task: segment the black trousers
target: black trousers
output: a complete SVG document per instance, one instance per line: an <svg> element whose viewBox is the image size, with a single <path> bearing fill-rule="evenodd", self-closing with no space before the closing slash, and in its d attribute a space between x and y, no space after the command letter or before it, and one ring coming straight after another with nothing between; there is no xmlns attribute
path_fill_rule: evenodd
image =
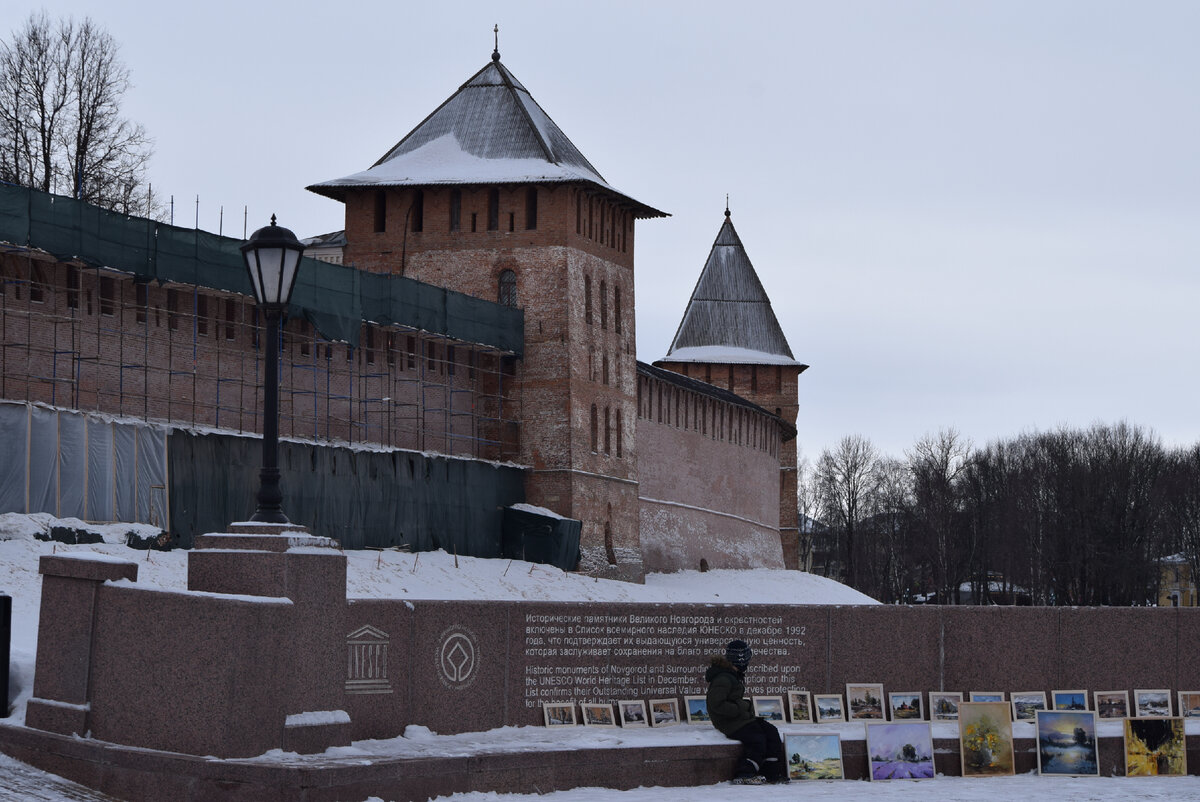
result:
<svg viewBox="0 0 1200 802"><path fill-rule="evenodd" d="M763 774L768 780L780 780L786 773L786 763L782 741L777 728L764 718L758 718L738 730L729 736L743 744L743 756L736 771L739 776Z"/></svg>

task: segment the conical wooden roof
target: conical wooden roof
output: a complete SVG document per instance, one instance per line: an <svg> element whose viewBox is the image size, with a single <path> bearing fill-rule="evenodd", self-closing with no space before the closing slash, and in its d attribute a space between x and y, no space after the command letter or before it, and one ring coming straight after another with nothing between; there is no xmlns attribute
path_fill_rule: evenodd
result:
<svg viewBox="0 0 1200 802"><path fill-rule="evenodd" d="M496 51L491 61L468 80L456 92L366 171L308 186L311 191L344 201L345 192L355 188L457 184L558 183L581 182L602 188L629 204L636 217L660 217L666 214L633 199L611 187L500 60Z"/></svg>
<svg viewBox="0 0 1200 802"><path fill-rule="evenodd" d="M769 299L737 234L727 208L724 221L684 313L683 318L664 361L683 362L798 365L774 313Z"/></svg>

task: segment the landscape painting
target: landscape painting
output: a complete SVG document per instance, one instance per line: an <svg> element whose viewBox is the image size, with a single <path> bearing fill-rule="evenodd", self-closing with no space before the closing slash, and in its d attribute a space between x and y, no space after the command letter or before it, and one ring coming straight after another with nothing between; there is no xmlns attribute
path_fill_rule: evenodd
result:
<svg viewBox="0 0 1200 802"><path fill-rule="evenodd" d="M1003 692L977 691L970 692L970 702L1001 702L1005 701L1005 696Z"/></svg>
<svg viewBox="0 0 1200 802"><path fill-rule="evenodd" d="M810 694L808 691L789 691L788 695L790 720L791 723L811 723L813 720L813 715Z"/></svg>
<svg viewBox="0 0 1200 802"><path fill-rule="evenodd" d="M612 705L610 704L582 704L583 722L585 726L615 727L616 723Z"/></svg>
<svg viewBox="0 0 1200 802"><path fill-rule="evenodd" d="M963 702L959 710L960 748L963 776L1001 776L1014 774L1014 763L1011 712L1010 704L1003 702L973 702Z"/></svg>
<svg viewBox="0 0 1200 802"><path fill-rule="evenodd" d="M932 740L930 726L927 722L905 722L877 723L867 723L867 748L870 766L870 780L912 779L930 779L935 776Z"/></svg>
<svg viewBox="0 0 1200 802"><path fill-rule="evenodd" d="M543 703L544 722L546 726L572 726L576 725L575 707L573 703Z"/></svg>
<svg viewBox="0 0 1200 802"><path fill-rule="evenodd" d="M754 715L775 722L783 722L785 719L782 696L754 696L753 701Z"/></svg>
<svg viewBox="0 0 1200 802"><path fill-rule="evenodd" d="M707 710L707 701L705 696L684 696L686 722L692 724L709 723L711 719Z"/></svg>
<svg viewBox="0 0 1200 802"><path fill-rule="evenodd" d="M1127 717L1129 713L1129 700L1128 691L1096 691L1094 695L1095 708L1099 718L1104 719L1118 719Z"/></svg>
<svg viewBox="0 0 1200 802"><path fill-rule="evenodd" d="M1033 721L1036 717L1036 712L1047 708L1045 692L1037 691L1030 692L1012 692L1011 697L1013 720L1018 721L1026 720Z"/></svg>
<svg viewBox="0 0 1200 802"><path fill-rule="evenodd" d="M1052 707L1053 710L1068 710L1081 711L1088 710L1086 690L1054 690L1051 695Z"/></svg>
<svg viewBox="0 0 1200 802"><path fill-rule="evenodd" d="M1036 713L1037 726L1038 772L1045 775L1099 776L1095 713L1090 711L1060 710L1047 711L1041 710Z"/></svg>
<svg viewBox="0 0 1200 802"><path fill-rule="evenodd" d="M893 692L888 695L892 721L905 720L924 721L922 706L922 696L920 692Z"/></svg>
<svg viewBox="0 0 1200 802"><path fill-rule="evenodd" d="M649 699L650 718L652 726L657 727L677 725L679 721L678 704L676 699Z"/></svg>
<svg viewBox="0 0 1200 802"><path fill-rule="evenodd" d="M929 701L930 719L936 721L959 720L959 705L963 704L962 694L957 692L931 692L929 694Z"/></svg>
<svg viewBox="0 0 1200 802"><path fill-rule="evenodd" d="M627 728L634 727L649 727L645 701L639 700L626 700L617 702L622 726Z"/></svg>
<svg viewBox="0 0 1200 802"><path fill-rule="evenodd" d="M846 695L848 715L850 720L885 720L883 684L846 684Z"/></svg>
<svg viewBox="0 0 1200 802"><path fill-rule="evenodd" d="M1169 690L1164 689L1144 690L1140 689L1134 691L1134 717L1167 717L1171 715L1170 694Z"/></svg>
<svg viewBox="0 0 1200 802"><path fill-rule="evenodd" d="M814 694L814 706L817 712L817 723L838 722L846 721L842 698L840 694Z"/></svg>
<svg viewBox="0 0 1200 802"><path fill-rule="evenodd" d="M785 738L785 749L788 766L788 775L791 780L840 780L844 778L842 763L840 737L837 733L823 733L819 734L788 734Z"/></svg>
<svg viewBox="0 0 1200 802"><path fill-rule="evenodd" d="M1178 711L1179 715L1185 717L1200 717L1200 691L1180 691L1178 697L1179 706Z"/></svg>
<svg viewBox="0 0 1200 802"><path fill-rule="evenodd" d="M1124 739L1126 776L1186 775L1186 759L1184 721L1183 717L1164 717L1160 718L1126 718L1124 725Z"/></svg>

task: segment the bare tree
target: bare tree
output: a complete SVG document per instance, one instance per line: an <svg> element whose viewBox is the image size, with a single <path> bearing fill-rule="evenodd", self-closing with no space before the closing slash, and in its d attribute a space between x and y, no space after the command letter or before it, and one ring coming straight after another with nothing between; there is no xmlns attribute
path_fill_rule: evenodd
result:
<svg viewBox="0 0 1200 802"><path fill-rule="evenodd" d="M862 548L857 538L859 525L868 511L867 501L872 488L879 458L876 449L870 441L860 435L852 435L843 438L832 452L827 449L822 452L816 467L816 479L823 517L834 538L834 553L840 556L844 566L844 580L853 587L858 587L860 582L858 551Z"/></svg>
<svg viewBox="0 0 1200 802"><path fill-rule="evenodd" d="M932 573L932 586L943 603L957 591L966 569L964 517L962 513L962 476L971 456L972 444L953 429L943 429L936 435L921 437L907 455L911 474L914 500L913 512L922 554Z"/></svg>
<svg viewBox="0 0 1200 802"><path fill-rule="evenodd" d="M88 18L78 23L70 19L51 21L44 12L32 14L8 42L0 44L0 179L48 192L60 192L109 209L126 213L149 210L145 173L152 148L143 127L122 117L120 110L121 99L130 86L129 71L118 58L118 46L109 34Z"/></svg>

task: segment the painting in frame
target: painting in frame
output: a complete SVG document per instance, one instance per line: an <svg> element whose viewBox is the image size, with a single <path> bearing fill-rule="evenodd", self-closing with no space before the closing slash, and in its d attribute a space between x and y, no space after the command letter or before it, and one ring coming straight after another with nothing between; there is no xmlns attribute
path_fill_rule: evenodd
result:
<svg viewBox="0 0 1200 802"><path fill-rule="evenodd" d="M918 692L889 692L888 697L889 701L890 719L894 721L921 721L925 720L922 701L922 694Z"/></svg>
<svg viewBox="0 0 1200 802"><path fill-rule="evenodd" d="M1178 715L1182 717L1200 717L1200 691L1180 691L1178 694Z"/></svg>
<svg viewBox="0 0 1200 802"><path fill-rule="evenodd" d="M1047 709L1046 693L1040 691L1025 691L1021 692L1011 692L1010 697L1013 721L1034 721L1036 717L1036 712Z"/></svg>
<svg viewBox="0 0 1200 802"><path fill-rule="evenodd" d="M935 776L933 746L930 723L922 721L904 721L900 722L867 722L866 727L866 738L870 780L931 779Z"/></svg>
<svg viewBox="0 0 1200 802"><path fill-rule="evenodd" d="M970 691L970 702L1001 702L1005 701L1005 696L1004 692L984 691Z"/></svg>
<svg viewBox="0 0 1200 802"><path fill-rule="evenodd" d="M653 727L663 727L676 725L680 723L678 704L677 700L673 698L667 699L649 699L650 720Z"/></svg>
<svg viewBox="0 0 1200 802"><path fill-rule="evenodd" d="M1010 776L1014 774L1014 757L1011 716L1011 706L1006 702L972 702L963 702L959 709L960 751L962 766L962 776Z"/></svg>
<svg viewBox="0 0 1200 802"><path fill-rule="evenodd" d="M800 691L794 690L788 692L789 723L813 723L813 715L810 691Z"/></svg>
<svg viewBox="0 0 1200 802"><path fill-rule="evenodd" d="M1181 717L1137 717L1124 719L1124 741L1126 776L1186 776L1185 720Z"/></svg>
<svg viewBox="0 0 1200 802"><path fill-rule="evenodd" d="M782 696L754 696L752 699L753 708L755 716L763 718L773 722L785 722L785 716L783 700Z"/></svg>
<svg viewBox="0 0 1200 802"><path fill-rule="evenodd" d="M1095 711L1066 709L1062 710L1037 710L1036 715L1038 773L1044 775L1075 776L1099 776L1099 764Z"/></svg>
<svg viewBox="0 0 1200 802"><path fill-rule="evenodd" d="M546 727L565 726L573 726L577 725L575 706L573 702L554 703L546 702L542 704L544 723Z"/></svg>
<svg viewBox="0 0 1200 802"><path fill-rule="evenodd" d="M815 780L839 780L844 779L841 750L840 735L836 733L790 733L785 736L785 749L789 779L794 781Z"/></svg>
<svg viewBox="0 0 1200 802"><path fill-rule="evenodd" d="M813 694L813 703L816 714L817 723L842 722L846 721L843 700L840 694Z"/></svg>
<svg viewBox="0 0 1200 802"><path fill-rule="evenodd" d="M1085 711L1089 709L1088 704L1088 695L1086 690L1052 690L1050 709L1057 710Z"/></svg>
<svg viewBox="0 0 1200 802"><path fill-rule="evenodd" d="M600 704L584 703L581 707L582 717L584 726L601 727L617 727L613 706L609 703Z"/></svg>
<svg viewBox="0 0 1200 802"><path fill-rule="evenodd" d="M958 721L959 706L963 703L962 692L939 692L930 691L929 696L929 712L931 721Z"/></svg>
<svg viewBox="0 0 1200 802"><path fill-rule="evenodd" d="M649 727L645 700L622 700L617 702L617 706L620 716L621 726L627 728Z"/></svg>
<svg viewBox="0 0 1200 802"><path fill-rule="evenodd" d="M884 693L882 684L862 683L848 683L846 687L846 708L849 720L885 720Z"/></svg>
<svg viewBox="0 0 1200 802"><path fill-rule="evenodd" d="M1135 689L1134 694L1134 705L1133 716L1141 718L1150 717L1157 718L1170 717L1171 713L1170 696L1170 691L1165 689Z"/></svg>
<svg viewBox="0 0 1200 802"><path fill-rule="evenodd" d="M1121 719L1129 716L1129 696L1127 690L1094 692L1094 706L1099 719Z"/></svg>
<svg viewBox="0 0 1200 802"><path fill-rule="evenodd" d="M706 724L710 723L711 719L707 710L707 700L705 696L697 695L684 696L684 711L687 724Z"/></svg>

